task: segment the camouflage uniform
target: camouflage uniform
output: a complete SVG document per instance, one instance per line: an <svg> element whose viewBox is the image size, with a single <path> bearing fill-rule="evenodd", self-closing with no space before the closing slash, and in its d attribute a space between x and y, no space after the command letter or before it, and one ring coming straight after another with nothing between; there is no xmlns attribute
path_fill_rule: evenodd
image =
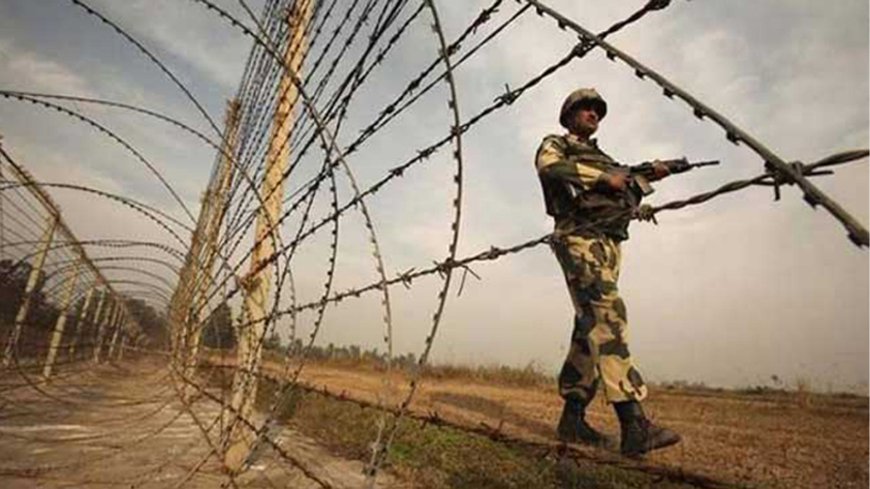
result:
<svg viewBox="0 0 870 489"><path fill-rule="evenodd" d="M599 149L595 141L583 142L571 133L564 136L553 135L545 137L537 152L536 165L543 189L548 213L555 218L555 238L553 248L564 274L575 309L575 316L570 350L559 376L560 395L568 401L575 400L586 406L594 397L599 381L603 381L605 396L609 402L640 401L646 397L647 389L629 354L626 310L617 288L621 257L620 242L627 239L630 211L638 205L639 198L629 191L620 192L610 189L605 180L607 173L621 166Z"/></svg>

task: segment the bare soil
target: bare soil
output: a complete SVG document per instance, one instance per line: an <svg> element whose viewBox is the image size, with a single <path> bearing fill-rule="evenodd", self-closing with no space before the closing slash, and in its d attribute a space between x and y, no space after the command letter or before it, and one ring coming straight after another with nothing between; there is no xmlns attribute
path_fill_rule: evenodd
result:
<svg viewBox="0 0 870 489"><path fill-rule="evenodd" d="M805 489L830 488L868 488L868 399L864 397L795 393L762 393L697 390L654 389L644 407L654 420L679 432L684 441L674 447L650 454L645 462L703 475L724 482L747 487ZM440 417L469 426L501 426L504 432L533 440L551 440L562 404L553 387L513 387L459 380L425 379L420 386L411 409L420 414L437 413ZM394 402L401 399L408 388L407 380L397 373L389 378L390 387L385 387L385 374L368 369L337 368L333 366L307 365L303 371L303 379L306 383L361 400L376 401L380 396ZM599 396L587 416L591 423L616 436L619 429L611 409Z"/></svg>
<svg viewBox="0 0 870 489"><path fill-rule="evenodd" d="M164 362L141 360L122 364L92 366L89 362L66 368L47 384L32 372L0 372L0 487L5 489L54 488L109 488L142 489L179 487L208 489L227 486L230 478L211 447L220 443L222 418L220 404L206 397L193 395L188 406L182 403ZM234 478L232 486L242 488L266 488L277 487L316 488L324 486L304 475L284 457L291 457L327 486L337 488L364 487L363 463L333 456L313 440L295 431L283 429L271 435L282 450L281 455L267 445L256 454L249 469ZM392 483L386 475L377 487Z"/></svg>

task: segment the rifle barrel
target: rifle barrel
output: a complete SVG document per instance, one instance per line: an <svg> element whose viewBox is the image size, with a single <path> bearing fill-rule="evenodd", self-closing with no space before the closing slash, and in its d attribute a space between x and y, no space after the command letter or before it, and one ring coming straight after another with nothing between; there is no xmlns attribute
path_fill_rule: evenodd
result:
<svg viewBox="0 0 870 489"><path fill-rule="evenodd" d="M695 163L690 163L691 167L697 167L710 166L719 165L721 161L717 160L712 160L708 161L704 161Z"/></svg>

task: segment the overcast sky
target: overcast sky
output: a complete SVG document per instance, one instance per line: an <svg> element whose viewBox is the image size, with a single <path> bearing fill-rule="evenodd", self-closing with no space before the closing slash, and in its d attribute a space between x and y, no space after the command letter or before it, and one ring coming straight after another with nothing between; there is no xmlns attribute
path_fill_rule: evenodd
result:
<svg viewBox="0 0 870 489"><path fill-rule="evenodd" d="M771 189L756 188L725 196L704 205L659 215L659 226L634 222L626 244L620 288L628 307L632 352L642 372L652 381L685 380L725 386L769 384L774 374L790 385L807 381L816 389L868 391L868 252L850 244L841 225L823 210L811 210L795 189L784 189L782 201L774 202ZM868 147L868 4L863 1L732 0L728 2L680 1L613 36L610 41L732 120L786 160L810 162L837 151ZM464 189L459 256L515 244L550 232L532 160L543 135L560 132L557 110L566 94L579 86L596 86L611 108L597 135L603 150L629 164L655 158L721 159L723 165L660 181L649 203L658 204L713 189L724 182L758 175L764 163L747 148L730 144L716 125L696 119L684 104L664 99L659 88L594 50L474 127L463 137ZM111 30L67 1L0 0L0 88L100 97L148 107L212 133L199 113L154 65ZM567 351L573 312L556 259L542 246L517 255L472 267L482 280L468 277L460 297L454 284L433 352L435 362L534 364L555 373ZM20 102L0 98L0 129L6 149L43 181L80 183L130 196L163 208L181 220L185 214L147 170L120 146L70 118ZM94 6L127 29L180 76L215 119L221 121L225 102L236 90L251 42L198 4L178 0L92 0ZM368 200L389 276L413 267L420 269L448 256L455 166L445 149ZM464 121L487 106L509 86L517 87L563 56L576 44L576 36L529 12L456 71L459 109ZM214 160L214 150L164 123L108 109L71 104L119 133L156 165L195 212ZM348 159L363 188L447 133L451 122L445 86L440 86ZM427 15L413 27L355 98L337 140L345 145L432 60L438 48ZM110 202L52 189L79 238L128 238L173 243L162 230ZM392 288L397 352L421 351L440 283L434 278L418 282L413 289ZM320 343L379 345L382 328L377 297L344 302L327 310ZM336 291L376 281L361 216L351 213L341 222ZM867 227L868 217L868 173L866 159L815 182ZM298 299L306 301L319 299L326 274L326 232L304 243L294 264ZM642 6L643 1L552 1L544 2L597 32ZM448 39L456 37L489 1L438 2ZM517 10L516 2L505 2L494 21L502 21ZM345 180L338 184L341 201L351 197ZM303 315L299 331L310 329L313 316ZM237 2L222 0L218 3L239 14ZM325 208L330 196L320 195L315 208ZM290 225L281 231L287 240L296 229Z"/></svg>

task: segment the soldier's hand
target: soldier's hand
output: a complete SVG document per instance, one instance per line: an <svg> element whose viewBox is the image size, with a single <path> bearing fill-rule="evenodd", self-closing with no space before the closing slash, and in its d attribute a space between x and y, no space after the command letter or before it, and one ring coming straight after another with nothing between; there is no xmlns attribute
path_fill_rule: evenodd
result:
<svg viewBox="0 0 870 489"><path fill-rule="evenodd" d="M655 213L653 209L650 205L642 204L634 210L634 217L642 221L651 222L657 225L658 223L655 217Z"/></svg>
<svg viewBox="0 0 870 489"><path fill-rule="evenodd" d="M626 190L628 183L629 176L627 173L617 172L615 173L608 173L607 178L607 182L610 187L615 190L622 191Z"/></svg>
<svg viewBox="0 0 870 489"><path fill-rule="evenodd" d="M664 178L670 174L670 171L668 166L660 160L657 159L652 162L652 164L655 174L656 180Z"/></svg>

